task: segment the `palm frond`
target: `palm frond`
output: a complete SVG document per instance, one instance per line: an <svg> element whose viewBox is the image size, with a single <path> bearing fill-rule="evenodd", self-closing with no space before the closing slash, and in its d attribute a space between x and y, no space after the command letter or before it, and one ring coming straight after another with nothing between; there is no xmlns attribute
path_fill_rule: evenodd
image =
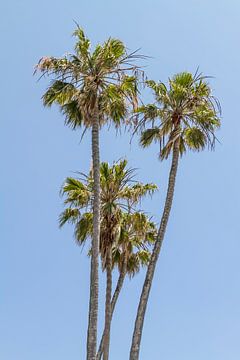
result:
<svg viewBox="0 0 240 360"><path fill-rule="evenodd" d="M75 224L77 220L78 220L80 216L80 212L78 208L67 208L60 214L59 219L59 226L60 228L65 224L68 222L68 223Z"/></svg>
<svg viewBox="0 0 240 360"><path fill-rule="evenodd" d="M61 108L61 112L65 115L65 124L74 130L77 128L81 127L83 123L83 116L78 104L78 102L77 100L73 100L69 102L64 104ZM85 127L89 127L89 123L85 123Z"/></svg>
<svg viewBox="0 0 240 360"><path fill-rule="evenodd" d="M206 145L207 139L205 135L200 129L196 127L192 127L185 130L184 137L186 143L190 149L198 151L203 150Z"/></svg>
<svg viewBox="0 0 240 360"><path fill-rule="evenodd" d="M151 145L153 141L155 142L160 141L161 137L161 131L159 128L155 127L156 128L151 128L143 131L141 134L140 141L140 145L145 148Z"/></svg>
<svg viewBox="0 0 240 360"><path fill-rule="evenodd" d="M93 228L93 214L88 212L87 212L82 215L80 220L77 223L75 227L75 238L77 242L81 245L89 238L92 236Z"/></svg>
<svg viewBox="0 0 240 360"><path fill-rule="evenodd" d="M77 24L77 28L76 29L73 33L73 37L74 35L77 39L77 41L75 45L75 50L79 57L84 59L85 60L89 61L90 55L89 51L90 47L90 40L86 37L83 29Z"/></svg>

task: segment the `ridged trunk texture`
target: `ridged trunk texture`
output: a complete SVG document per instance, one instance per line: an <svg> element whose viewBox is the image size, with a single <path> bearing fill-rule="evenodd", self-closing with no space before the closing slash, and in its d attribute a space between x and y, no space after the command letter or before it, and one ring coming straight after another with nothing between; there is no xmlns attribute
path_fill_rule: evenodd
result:
<svg viewBox="0 0 240 360"><path fill-rule="evenodd" d="M126 274L126 265L124 265L124 267L120 273L115 290L112 298L111 305L111 321L112 319L114 310L120 293L123 285ZM102 358L104 343L104 338L105 332L103 332L103 333L99 347L96 360L100 360Z"/></svg>
<svg viewBox="0 0 240 360"><path fill-rule="evenodd" d="M169 177L167 193L163 212L159 229L154 247L150 261L148 266L146 275L142 290L138 308L132 340L130 355L130 360L138 360L143 327L144 319L148 301L149 295L151 289L154 273L166 230L167 225L172 205L178 165L179 155L179 139L175 141L173 148L172 161Z"/></svg>
<svg viewBox="0 0 240 360"><path fill-rule="evenodd" d="M96 106L93 117L92 130L92 154L93 172L94 186L93 193L94 191L93 208L93 230L92 243L91 250L92 248L91 261L90 290L89 309L88 335L87 336L87 360L96 360L97 340L97 334L98 312L98 271L99 263L98 259L99 249L100 225L100 167L99 144L99 119L97 106Z"/></svg>
<svg viewBox="0 0 240 360"><path fill-rule="evenodd" d="M111 306L112 286L112 251L111 247L107 250L106 261L106 267L107 283L106 288L105 309L105 325L104 332L103 351L103 360L108 360L109 358L110 337L111 317Z"/></svg>

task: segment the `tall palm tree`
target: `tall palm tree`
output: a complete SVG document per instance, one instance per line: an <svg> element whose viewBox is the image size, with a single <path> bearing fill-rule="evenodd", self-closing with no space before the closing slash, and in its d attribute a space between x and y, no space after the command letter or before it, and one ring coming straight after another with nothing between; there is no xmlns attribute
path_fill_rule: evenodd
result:
<svg viewBox="0 0 240 360"><path fill-rule="evenodd" d="M137 98L136 75L137 67L132 63L137 57L136 52L128 54L124 45L120 40L111 38L101 45L97 45L91 53L90 46L90 41L85 35L82 28L78 27L74 33L76 39L75 52L61 58L51 57L42 57L35 69L51 77L52 82L43 97L44 105L50 106L54 103L58 104L62 112L66 117L65 123L74 129L81 127L92 129L92 153L94 188L93 211L93 228L90 285L89 316L87 344L87 360L94 360L96 353L98 306L98 256L100 224L100 193L99 166L100 162L99 149L99 130L102 125L111 120L117 127L126 119L129 102L136 108Z"/></svg>
<svg viewBox="0 0 240 360"><path fill-rule="evenodd" d="M112 313L112 271L117 259L125 277L125 262L129 268L139 256L144 256L144 252L132 255L133 245L140 247L153 239L155 228L154 224L143 214L139 213L131 213L136 207L139 202L145 195L153 193L156 189L156 185L136 183L133 181L134 169L127 169L127 160L117 162L111 167L106 163L101 163L100 168L100 235L99 252L101 256L103 269L106 270L107 277L105 311L105 320L103 346L103 359L107 360L109 356L110 332ZM94 180L92 170L88 176L81 174L81 179L67 178L61 192L67 196L65 202L68 206L60 216L60 226L69 221L75 224L75 236L79 243L83 243L88 238L93 236L93 211L94 189ZM91 247L91 257L93 254Z"/></svg>
<svg viewBox="0 0 240 360"><path fill-rule="evenodd" d="M156 265L159 255L164 237L170 213L174 194L175 183L179 160L179 156L188 150L199 151L207 147L214 150L215 140L215 131L220 125L220 108L219 103L211 94L211 90L206 80L201 74L192 75L191 73L184 72L176 75L169 81L168 87L161 82L147 81L147 85L152 89L155 96L155 103L141 107L137 112L142 116L137 127L142 130L140 142L143 147L148 147L153 141L160 143L160 160L166 159L172 153L172 161L169 174L168 187L163 212L157 237L148 267L140 299L135 323L130 354L130 360L138 360L144 320L147 305ZM144 126L150 122L151 127L147 129Z"/></svg>

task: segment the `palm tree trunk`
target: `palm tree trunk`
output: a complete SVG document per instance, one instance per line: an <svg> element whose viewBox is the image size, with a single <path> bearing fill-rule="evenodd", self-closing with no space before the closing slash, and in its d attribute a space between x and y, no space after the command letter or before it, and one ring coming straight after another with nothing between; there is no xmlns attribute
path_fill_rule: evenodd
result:
<svg viewBox="0 0 240 360"><path fill-rule="evenodd" d="M103 360L108 360L109 358L110 337L111 317L111 313L112 313L111 309L112 279L112 251L111 247L107 250L106 261L106 265L107 283L106 290L105 311L105 326L104 331L103 352Z"/></svg>
<svg viewBox="0 0 240 360"><path fill-rule="evenodd" d="M126 274L126 265L123 270L120 273L115 290L112 298L111 305L111 321L112 319L113 314L118 298L120 293L123 285ZM105 332L103 332L103 333L100 344L99 346L96 360L100 360L102 356L103 352L104 340Z"/></svg>
<svg viewBox="0 0 240 360"><path fill-rule="evenodd" d="M144 319L148 301L149 295L151 288L156 265L159 255L164 238L165 233L171 209L174 193L179 156L179 139L177 139L174 144L173 150L172 161L171 167L169 175L168 188L164 208L158 233L157 237L151 257L147 270L145 280L143 286L138 308L132 340L130 355L130 360L138 360L143 327Z"/></svg>
<svg viewBox="0 0 240 360"><path fill-rule="evenodd" d="M92 243L91 250L92 248L91 263L90 288L89 311L88 329L87 342L87 360L96 360L97 340L97 333L98 311L98 268L99 264L98 260L99 248L100 226L100 167L99 144L99 127L98 104L96 105L93 117L92 130L92 151L93 171L94 187L93 191L94 195L93 204L93 230Z"/></svg>

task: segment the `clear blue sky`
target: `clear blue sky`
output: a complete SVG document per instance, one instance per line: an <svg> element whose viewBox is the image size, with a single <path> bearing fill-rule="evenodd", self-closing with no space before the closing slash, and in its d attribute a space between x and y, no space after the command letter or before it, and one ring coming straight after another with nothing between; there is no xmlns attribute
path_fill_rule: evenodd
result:
<svg viewBox="0 0 240 360"><path fill-rule="evenodd" d="M131 50L142 47L142 53L154 57L148 61L146 70L150 78L165 80L178 71L195 71L198 65L205 74L213 75L212 86L223 107L223 126L218 135L221 142L214 153L189 154L182 159L177 180L176 193L171 219L156 274L147 313L142 344L141 359L188 360L240 360L239 334L240 330L240 289L239 285L240 265L240 202L239 187L240 181L239 110L240 29L239 25L240 5L239 0L125 1L83 1L79 0L57 1L2 1L0 6L1 50L1 116L2 120L1 141L2 167L1 186L1 250L0 273L1 286L0 359L5 360L75 360L84 359L89 285L89 262L85 253L74 243L71 226L59 231L56 220L63 206L58 191L65 177L77 170L88 172L90 164L90 138L88 134L80 145L80 134L64 127L62 118L57 109L43 109L40 97L48 83L32 76L34 65L42 55L60 56L72 49L73 41L74 19L82 25L94 44L111 36L121 38ZM145 151L138 148L136 140L130 147L128 134L116 138L112 131L101 134L101 159L111 161L127 156L131 166L138 168L138 179L142 181L155 181L161 189L153 200L145 203L146 209L158 219L164 197L168 163L162 164L157 160L157 146ZM111 359L119 360L127 359L138 297L144 273L127 282L116 310L112 332ZM101 296L104 290L104 277L101 281ZM102 302L100 321L103 315Z"/></svg>

